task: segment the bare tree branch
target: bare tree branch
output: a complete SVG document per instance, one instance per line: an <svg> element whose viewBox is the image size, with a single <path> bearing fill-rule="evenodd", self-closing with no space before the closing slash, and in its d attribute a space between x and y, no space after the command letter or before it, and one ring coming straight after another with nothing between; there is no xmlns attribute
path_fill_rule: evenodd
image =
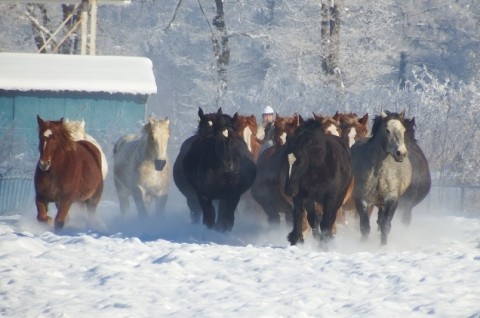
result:
<svg viewBox="0 0 480 318"><path fill-rule="evenodd" d="M184 0L179 0L179 2L178 2L173 15L172 18L167 25L162 31L166 31L170 28L172 24L175 19L179 9L183 1Z"/></svg>

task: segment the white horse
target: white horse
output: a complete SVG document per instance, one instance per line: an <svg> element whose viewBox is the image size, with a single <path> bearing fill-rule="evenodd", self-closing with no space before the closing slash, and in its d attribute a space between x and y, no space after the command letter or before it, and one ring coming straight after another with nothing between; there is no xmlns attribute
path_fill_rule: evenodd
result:
<svg viewBox="0 0 480 318"><path fill-rule="evenodd" d="M108 172L108 164L104 153L101 147L97 141L90 135L86 133L85 126L85 122L83 119L80 121L65 119L64 124L70 132L72 137L74 141L83 140L88 141L96 146L100 152L101 156L101 168L103 180L105 180Z"/></svg>
<svg viewBox="0 0 480 318"><path fill-rule="evenodd" d="M147 206L154 198L156 205L156 211L160 214L164 212L167 199L170 169L167 157L167 146L170 135L169 127L170 123L170 119L155 119L150 117L147 123L143 126L141 135L124 135L115 143L113 151L114 163L114 180L122 214L125 215L128 209L129 203L128 199L131 194L133 198L140 216L147 216Z"/></svg>

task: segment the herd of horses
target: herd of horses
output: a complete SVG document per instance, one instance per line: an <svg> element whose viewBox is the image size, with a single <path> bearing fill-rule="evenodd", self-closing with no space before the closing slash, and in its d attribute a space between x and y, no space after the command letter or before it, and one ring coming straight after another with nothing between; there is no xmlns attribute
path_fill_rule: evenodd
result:
<svg viewBox="0 0 480 318"><path fill-rule="evenodd" d="M304 241L304 232L310 229L313 236L321 242L327 242L335 236L336 224L345 222L346 213L352 213L359 221L362 238L367 238L370 232L370 218L375 206L378 212L377 224L381 235L381 244L386 244L393 217L397 209L401 210L401 219L407 226L411 221L413 208L421 202L430 191L431 179L427 160L415 137L415 118L405 118L404 112L399 113L383 111L373 119L371 131L368 124L368 113L361 117L354 113L336 113L332 116L314 114L306 119L297 114L285 117L277 114L268 134L259 131L255 116L227 115L221 109L207 114L199 107L197 131L183 142L173 165L172 173L175 184L186 200L193 223L203 222L207 227L223 232L231 230L234 225L235 211L241 199L250 200L263 210L270 224L278 224L283 218L292 228L287 240L293 245ZM34 180L36 195L37 217L38 221L53 223L48 214L48 204L54 202L58 210L53 224L56 230L63 228L70 207L74 202L83 203L92 214L100 200L108 167L103 151L96 141L85 132L85 123L65 120L45 121L37 116L39 128L39 157ZM113 146L114 182L122 214L127 213L130 195L140 216L147 216L149 203L154 200L157 213L163 213L167 199L170 170L167 154L170 131L170 120L150 118L139 135L123 135Z"/></svg>

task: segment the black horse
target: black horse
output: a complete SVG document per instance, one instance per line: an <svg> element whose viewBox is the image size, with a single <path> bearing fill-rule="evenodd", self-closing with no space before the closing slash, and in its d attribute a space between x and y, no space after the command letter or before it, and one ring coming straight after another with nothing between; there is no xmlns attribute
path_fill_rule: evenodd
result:
<svg viewBox="0 0 480 318"><path fill-rule="evenodd" d="M410 224L412 217L412 209L422 201L428 194L431 188L431 177L428 162L422 150L415 139L415 118L405 120L404 124L406 129L405 136L405 140L408 151L408 156L412 166L412 177L410 185L404 194L400 197L398 209L402 212L402 222L406 225Z"/></svg>
<svg viewBox="0 0 480 318"><path fill-rule="evenodd" d="M206 114L200 106L198 111L199 121L197 132L192 136L185 140L182 144L178 155L173 166L173 178L177 187L186 198L188 206L190 210L191 219L193 223L199 223L202 211L195 189L190 185L184 172L183 163L185 157L194 142L204 136L212 132L213 123L215 123L218 119L229 115L224 115L220 107L217 112Z"/></svg>
<svg viewBox="0 0 480 318"><path fill-rule="evenodd" d="M212 121L211 132L200 135L192 142L183 159L183 171L187 181L196 194L203 213L203 223L209 228L214 228L220 231L229 231L233 227L235 210L242 194L250 188L256 176L256 168L253 157L244 140L235 133L232 126L232 120L230 116L218 113L216 119ZM213 205L212 200L219 200L218 217Z"/></svg>
<svg viewBox="0 0 480 318"><path fill-rule="evenodd" d="M293 229L288 236L289 242L294 246L298 241L303 242L302 224L304 208L307 212L307 218L312 231L313 235L321 240L333 238L332 228L335 222L337 210L341 207L352 179L351 158L349 146L344 140L337 136L325 134L321 123L313 119L309 119L297 129L287 143L289 152L294 154L295 158L285 192L293 196ZM315 203L321 205L323 212L320 223L320 234L318 230L318 218L315 208Z"/></svg>

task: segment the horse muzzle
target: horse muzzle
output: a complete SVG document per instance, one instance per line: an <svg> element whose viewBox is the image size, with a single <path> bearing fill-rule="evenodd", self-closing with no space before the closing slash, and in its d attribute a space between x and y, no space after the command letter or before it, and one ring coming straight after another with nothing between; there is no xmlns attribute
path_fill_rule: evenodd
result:
<svg viewBox="0 0 480 318"><path fill-rule="evenodd" d="M45 161L41 160L38 165L41 171L46 171L50 168L51 164L51 161L49 160Z"/></svg>
<svg viewBox="0 0 480 318"><path fill-rule="evenodd" d="M158 171L162 171L166 164L166 160L156 160L154 161L155 169Z"/></svg>
<svg viewBox="0 0 480 318"><path fill-rule="evenodd" d="M394 157L397 162L403 162L407 154L407 152L397 151L396 150Z"/></svg>

